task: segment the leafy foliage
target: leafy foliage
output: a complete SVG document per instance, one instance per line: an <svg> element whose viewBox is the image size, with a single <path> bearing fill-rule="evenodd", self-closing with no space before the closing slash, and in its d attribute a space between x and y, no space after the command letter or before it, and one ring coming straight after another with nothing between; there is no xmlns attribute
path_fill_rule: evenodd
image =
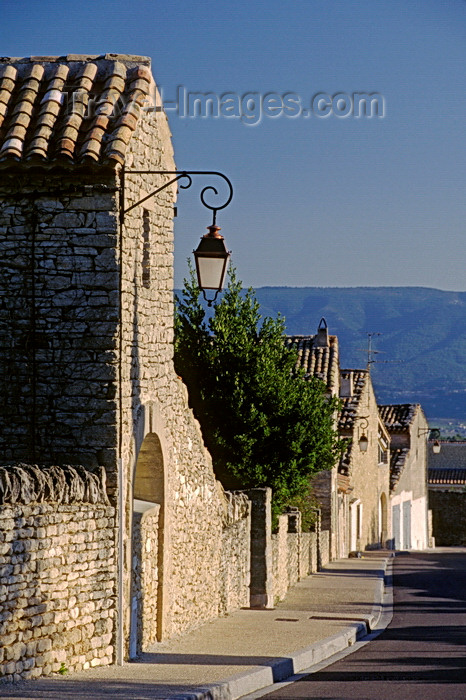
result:
<svg viewBox="0 0 466 700"><path fill-rule="evenodd" d="M301 526L303 532L310 532L314 530L318 520L318 512L320 509L320 505L314 493L312 482L310 482L286 503L287 505L297 507L301 513Z"/></svg>
<svg viewBox="0 0 466 700"><path fill-rule="evenodd" d="M175 326L175 367L188 387L192 407L202 427L205 442L212 456L217 476L227 488L272 487L274 513L278 512L294 496L306 488L311 474L332 467L339 453L339 445L333 422L337 401L327 398L324 384L318 380L307 381L295 367L296 355L284 345L284 319L260 318L259 305L251 289L244 293L234 271L230 272L230 281L222 300L215 305L212 317L208 319L200 298L200 293L191 270L191 279L185 281L182 299L178 298Z"/></svg>

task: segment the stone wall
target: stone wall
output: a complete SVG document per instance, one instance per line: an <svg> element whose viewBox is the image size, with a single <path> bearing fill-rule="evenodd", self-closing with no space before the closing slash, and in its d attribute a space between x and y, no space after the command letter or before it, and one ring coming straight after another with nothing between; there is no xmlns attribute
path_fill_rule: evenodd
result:
<svg viewBox="0 0 466 700"><path fill-rule="evenodd" d="M327 530L321 530L320 535L320 540L318 544L319 548L320 560L320 566L324 566L329 563L330 559L330 532Z"/></svg>
<svg viewBox="0 0 466 700"><path fill-rule="evenodd" d="M276 533L272 535L273 574L273 587L274 603L284 598L288 589L289 576L288 565L288 516L284 514L279 516L278 521L278 529Z"/></svg>
<svg viewBox="0 0 466 700"><path fill-rule="evenodd" d="M308 532L306 533L302 533L302 556L300 578L304 577L318 571L317 544L317 537L315 532Z"/></svg>
<svg viewBox="0 0 466 700"><path fill-rule="evenodd" d="M8 680L37 677L64 670L75 671L111 663L114 655L115 601L115 509L108 504L88 503L42 503L0 505L0 676Z"/></svg>
<svg viewBox="0 0 466 700"><path fill-rule="evenodd" d="M156 640L160 641L208 621L244 600L248 566L248 550L238 551L248 526L244 508L235 501L236 515L224 517L224 502L198 424L190 410L187 390L174 371L173 224L176 184L136 204L171 178L165 173L176 169L168 124L163 112L142 109L126 150L124 179L119 165L58 163L49 171L20 162L3 174L0 189L0 453L2 463L21 460L40 464L68 464L96 471L105 467L108 493L116 514L115 524L119 534L117 558L112 535L105 548L106 576L100 580L89 560L82 585L108 585L114 595L114 566L121 565L118 587L116 657L111 658L112 645L102 646L100 630L88 650L74 617L70 622L73 640L63 637L72 667L121 661ZM42 549L58 552L67 576L63 590L73 611L81 593L73 593L66 552L51 533ZM102 530L68 531L68 522L56 521L65 536L78 535L80 544L101 545L88 539ZM92 528L92 508L90 503L74 514ZM38 622L52 637L69 631L67 627L48 630L51 618ZM54 641L46 657L33 668L50 670ZM145 501L152 513L139 517L136 501ZM89 626L96 625L90 612L81 613ZM47 598L53 593L52 580L44 583ZM39 524L30 541L43 538ZM46 508L51 497L44 496L44 504L30 507ZM270 548L266 548L267 567L271 562ZM114 599L105 599L113 612ZM141 177L136 171L153 171Z"/></svg>
<svg viewBox="0 0 466 700"><path fill-rule="evenodd" d="M444 491L433 489L429 489L429 506L432 512L432 524L433 536L435 539L435 546L466 546L466 495L464 492Z"/></svg>
<svg viewBox="0 0 466 700"><path fill-rule="evenodd" d="M277 533L272 535L273 575L273 590L275 603L286 596L288 589L298 581L312 573L314 573L320 568L318 562L318 546L319 538L317 533L302 533L301 528L301 512L294 511L279 516ZM328 553L329 539L329 531L322 531L320 534L321 542ZM328 563L328 555L323 554L324 563Z"/></svg>
<svg viewBox="0 0 466 700"><path fill-rule="evenodd" d="M321 528L330 532L330 542L329 546L331 559L337 558L338 554L338 517L337 492L337 468L336 466L329 470L320 472L315 475L312 480L312 491L319 505L321 524Z"/></svg>
<svg viewBox="0 0 466 700"><path fill-rule="evenodd" d="M121 231L121 301L119 367L121 382L118 399L121 425L122 520L130 524L134 497L159 504L157 639L162 640L181 633L217 616L219 611L230 605L220 594L219 581L222 576L222 495L217 485L210 457L204 445L200 428L190 409L186 388L175 373L173 364L174 312L173 285L173 217L177 189L174 184L127 213ZM130 170L172 171L176 169L168 124L164 113L150 111L141 114L130 142L126 165L124 207L128 207L170 179L167 175L133 175ZM134 638L131 629L131 531L125 532L124 555L125 568L123 596L124 615L123 626L125 640ZM141 473L144 484L153 486L135 496L133 488Z"/></svg>
<svg viewBox="0 0 466 700"><path fill-rule="evenodd" d="M251 525L250 508L250 502L245 493L224 492L224 506L222 522L222 544L219 575L219 614L223 615L235 609L249 606L250 562L250 529Z"/></svg>
<svg viewBox="0 0 466 700"><path fill-rule="evenodd" d="M114 385L117 373L116 350L118 327L117 225L115 179L108 174L96 181L89 172L55 175L39 172L12 174L3 173L0 193L0 376L9 379L0 383L0 448L3 462L23 461L59 464L77 464L89 467L105 466L108 471L110 488L116 489L115 472L116 410Z"/></svg>
<svg viewBox="0 0 466 700"><path fill-rule="evenodd" d="M169 126L164 113L142 110L127 150L124 200L120 195L121 173L118 168L71 165L48 171L19 164L16 171L2 173L0 191L0 462L24 461L41 464L82 465L91 470L106 468L107 488L122 536L119 545L123 572L119 598L118 655L120 660L142 644L140 614L132 611L140 605L132 583L133 556L141 535L133 525L133 501L139 498L159 507L157 554L157 579L156 614L157 640L165 639L215 617L222 606L219 590L222 544L222 505L210 458L203 444L201 431L191 412L186 390L173 368L173 219L176 184L128 212L120 227L119 213L170 179L164 175L131 175L130 170L175 171ZM135 495L136 481L143 491Z"/></svg>

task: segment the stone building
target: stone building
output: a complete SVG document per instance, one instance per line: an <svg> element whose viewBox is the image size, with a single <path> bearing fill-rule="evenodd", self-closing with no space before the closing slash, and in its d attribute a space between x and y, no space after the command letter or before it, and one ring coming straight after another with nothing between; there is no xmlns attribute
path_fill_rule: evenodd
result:
<svg viewBox="0 0 466 700"><path fill-rule="evenodd" d="M389 502L389 435L380 417L369 370L342 370L341 377L340 398L344 401L339 423L339 435L350 440L349 446L341 461L340 470L348 481L349 518L350 522L348 547L350 551L378 548L386 546L390 531Z"/></svg>
<svg viewBox="0 0 466 700"><path fill-rule="evenodd" d="M337 336L329 335L326 321L322 319L316 334L308 336L291 336L287 338L287 346L295 348L298 354L298 366L304 369L306 376L320 378L326 385L329 396L339 396L342 402L342 411L335 418L335 425L340 436L348 440L348 446L339 463L332 470L322 472L313 479L313 487L322 511L322 527L330 530L329 558L346 557L350 551L384 546L389 534L388 493L388 474L389 436L379 416L369 371L365 370L340 370L338 342ZM364 452L360 446L360 439L363 435L367 438Z"/></svg>
<svg viewBox="0 0 466 700"><path fill-rule="evenodd" d="M393 547L398 550L403 549L423 549L429 546L429 525L427 487L427 436L429 432L427 420L419 404L398 404L396 405L379 405L379 412L390 435L390 506L391 510Z"/></svg>
<svg viewBox="0 0 466 700"><path fill-rule="evenodd" d="M287 347L292 348L297 352L298 358L297 364L305 373L305 377L310 378L314 377L324 382L329 397L339 396L339 355L338 338L334 335L329 335L325 319L321 319L316 335L301 335L287 336L286 341ZM329 559L334 559L339 556L346 556L346 554L340 555L339 539L340 528L338 522L337 494L339 490L337 484L339 477L338 466L336 465L330 470L325 470L315 475L312 480L313 491L319 504L321 515L321 529L329 532L329 551L327 555ZM335 429L337 426L337 416L335 416Z"/></svg>
<svg viewBox="0 0 466 700"><path fill-rule="evenodd" d="M88 599L70 588L59 597L71 606L78 600L75 638L64 641L60 626L50 628L41 672L32 651L22 647L16 672L10 664L8 675L46 672L57 669L57 652L66 644L68 664L74 669L127 658L152 642L172 636L248 601L248 502L246 496L226 497L215 478L199 427L188 407L186 390L173 369L173 209L177 193L173 185L126 213L122 221L120 214L168 180L165 174L131 174L131 170L170 171L176 170L166 116L156 108L157 92L147 57L109 54L101 56L38 57L0 60L0 364L2 375L0 405L0 464L7 465L5 479L22 479L18 463L56 469L52 481L66 464L84 474L96 474L105 486L105 524L90 502L83 506L90 520L103 523L102 545L111 558L106 570L108 623L102 649L92 655L92 629L80 626ZM24 499L3 488L2 495L10 526L20 527ZM52 577L42 612L58 618ZM71 546L77 514L65 514L72 524L63 530ZM32 528L40 525L41 512L27 514ZM65 565L70 548L62 541L59 560ZM22 645L25 634L17 627L9 630ZM49 491L43 491L44 508L54 506ZM227 562L243 557L234 576ZM31 570L30 579L40 583L40 575ZM33 560L25 555L24 570Z"/></svg>

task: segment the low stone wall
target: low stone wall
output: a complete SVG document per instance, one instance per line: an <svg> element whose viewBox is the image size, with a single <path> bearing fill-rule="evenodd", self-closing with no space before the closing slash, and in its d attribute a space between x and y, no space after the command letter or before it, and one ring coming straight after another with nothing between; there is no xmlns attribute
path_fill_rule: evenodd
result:
<svg viewBox="0 0 466 700"><path fill-rule="evenodd" d="M272 535L272 549L273 571L273 587L274 601L276 602L283 599L288 589L288 582L289 578L288 569L288 516L285 514L278 517L278 528L277 533Z"/></svg>
<svg viewBox="0 0 466 700"><path fill-rule="evenodd" d="M112 663L114 650L113 641L115 618L115 510L107 503L17 502L29 499L32 492L25 489L27 484L34 489L38 483L32 470L28 479L15 467L2 469L3 483L23 483L23 493L14 487L15 503L0 505L0 677L7 680L34 678L56 672L74 671ZM64 486L67 476L72 475L76 494L84 497L80 487L87 481L65 471L61 472L63 488L59 491L63 499L73 499L68 486ZM97 490L87 491L90 499L98 498L102 483L96 478L90 480Z"/></svg>
<svg viewBox="0 0 466 700"><path fill-rule="evenodd" d="M225 492L223 500L222 531L222 545L220 561L219 582L219 614L223 615L235 609L242 607L249 607L250 559L250 544L251 512L250 501L245 493L238 492Z"/></svg>
<svg viewBox="0 0 466 700"><path fill-rule="evenodd" d="M317 552L318 548L318 537L316 533L302 533L301 528L301 514L297 511L293 511L279 516L277 533L272 536L273 576L273 589L275 601L282 600L291 586L301 579L318 570ZM328 552L328 530L319 535L324 534L324 547L327 543Z"/></svg>
<svg viewBox="0 0 466 700"><path fill-rule="evenodd" d="M429 506L432 511L432 524L433 536L435 539L435 546L466 546L466 494L461 492L451 492L429 489Z"/></svg>
<svg viewBox="0 0 466 700"><path fill-rule="evenodd" d="M301 564L302 554L302 516L298 509L291 509L287 515L288 519L287 538L287 555L288 583L288 588L297 582L301 578L300 573L302 568Z"/></svg>
<svg viewBox="0 0 466 700"><path fill-rule="evenodd" d="M329 563L330 559L330 534L328 530L320 530L319 545L318 543L320 558L320 566L324 566Z"/></svg>
<svg viewBox="0 0 466 700"><path fill-rule="evenodd" d="M301 550L302 554L301 559L301 578L318 571L317 554L317 536L315 532L302 533L302 546Z"/></svg>

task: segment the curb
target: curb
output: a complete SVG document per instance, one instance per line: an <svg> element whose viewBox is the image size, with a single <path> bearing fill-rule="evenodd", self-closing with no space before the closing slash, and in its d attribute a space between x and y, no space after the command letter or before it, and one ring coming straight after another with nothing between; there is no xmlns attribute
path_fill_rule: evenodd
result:
<svg viewBox="0 0 466 700"><path fill-rule="evenodd" d="M383 607L383 600L385 589L385 577L389 559L382 562L378 581L376 585L374 602L370 616L364 622L358 621L352 622L341 632L311 645L291 654L286 658L280 658L273 661L265 667L258 668L232 676L224 681L196 688L191 692L170 696L172 700L237 700L242 697L273 685L273 684L287 679L304 670L316 665L347 649L370 634L375 629L381 618Z"/></svg>

